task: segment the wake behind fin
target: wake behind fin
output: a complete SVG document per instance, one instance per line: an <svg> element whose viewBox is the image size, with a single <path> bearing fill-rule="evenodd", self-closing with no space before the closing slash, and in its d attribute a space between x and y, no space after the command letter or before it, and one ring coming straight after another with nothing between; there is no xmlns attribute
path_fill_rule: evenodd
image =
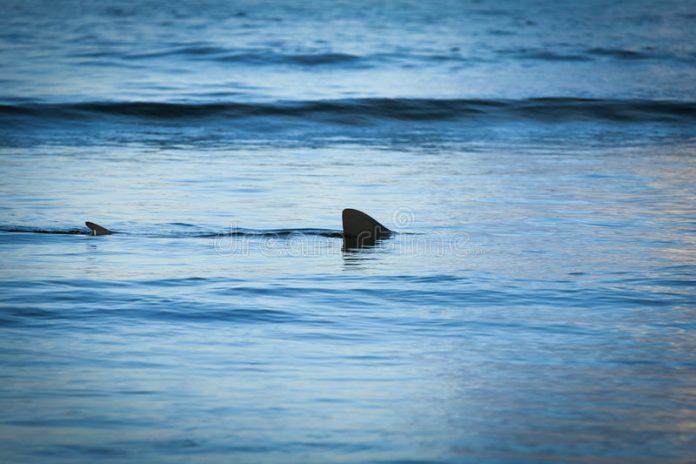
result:
<svg viewBox="0 0 696 464"><path fill-rule="evenodd" d="M348 208L343 210L342 215L344 242L347 248L357 248L375 245L376 241L382 238L388 237L393 233L389 229L367 214L358 210Z"/></svg>
<svg viewBox="0 0 696 464"><path fill-rule="evenodd" d="M360 247L366 245L374 245L377 240L388 237L392 234L392 231L367 214L358 210L348 208L343 210L342 214L343 232L344 240L349 241L354 246ZM86 220L85 224L90 230L89 235L93 236L110 235L114 233L106 228Z"/></svg>
<svg viewBox="0 0 696 464"><path fill-rule="evenodd" d="M87 221L88 222L85 222L86 225L90 230L89 236L94 236L109 235L113 233L113 232L101 226L91 222Z"/></svg>

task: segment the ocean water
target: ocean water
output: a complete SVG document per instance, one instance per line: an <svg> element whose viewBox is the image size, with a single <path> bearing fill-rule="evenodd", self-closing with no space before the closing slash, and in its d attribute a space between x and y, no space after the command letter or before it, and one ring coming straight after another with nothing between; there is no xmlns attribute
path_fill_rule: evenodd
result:
<svg viewBox="0 0 696 464"><path fill-rule="evenodd" d="M693 2L393 1L276 2L160 1L47 2L5 0L0 25L0 461L10 463L120 462L179 463L355 462L360 463L535 463L539 462L688 463L696 458L696 7ZM341 235L341 209L361 208L398 233L372 247L344 250ZM94 221L117 232L111 236L89 237L83 221Z"/></svg>

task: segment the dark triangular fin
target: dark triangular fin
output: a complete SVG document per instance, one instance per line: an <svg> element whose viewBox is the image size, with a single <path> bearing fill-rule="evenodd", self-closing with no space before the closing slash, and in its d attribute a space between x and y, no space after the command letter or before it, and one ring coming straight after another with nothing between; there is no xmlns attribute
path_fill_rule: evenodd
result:
<svg viewBox="0 0 696 464"><path fill-rule="evenodd" d="M374 245L378 239L388 237L392 232L373 218L365 213L354 209L344 209L342 213L344 244L349 248L359 248L363 246L367 246Z"/></svg>
<svg viewBox="0 0 696 464"><path fill-rule="evenodd" d="M91 222L87 221L86 223L85 221L86 226L90 229L90 234L88 234L92 236L109 235L113 233L109 230L101 226Z"/></svg>

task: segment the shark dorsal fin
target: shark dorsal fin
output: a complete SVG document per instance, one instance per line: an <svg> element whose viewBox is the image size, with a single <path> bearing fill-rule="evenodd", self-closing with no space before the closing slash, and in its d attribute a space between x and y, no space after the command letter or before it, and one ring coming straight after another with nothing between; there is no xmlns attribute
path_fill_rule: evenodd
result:
<svg viewBox="0 0 696 464"><path fill-rule="evenodd" d="M357 240L362 244L373 244L377 239L387 237L392 233L389 229L367 214L358 210L348 208L343 210L342 214L343 230L344 238L353 241Z"/></svg>
<svg viewBox="0 0 696 464"><path fill-rule="evenodd" d="M92 236L109 235L113 233L109 230L101 226L91 222L87 221L86 223L85 221L86 226L90 229L90 234L88 234Z"/></svg>

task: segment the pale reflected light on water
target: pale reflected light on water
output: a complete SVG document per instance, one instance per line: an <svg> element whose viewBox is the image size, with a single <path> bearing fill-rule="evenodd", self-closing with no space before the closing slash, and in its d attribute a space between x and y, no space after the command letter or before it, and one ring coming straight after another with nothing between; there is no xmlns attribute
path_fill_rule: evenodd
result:
<svg viewBox="0 0 696 464"><path fill-rule="evenodd" d="M693 146L673 146L670 154L653 145L620 150L597 148L584 155L532 149L443 147L443 153L329 146L309 152L273 151L270 158L286 157L288 167L258 173L258 149L190 153L130 149L130 156L63 156L60 171L41 164L46 154L15 149L4 156L14 175L3 181L3 197L11 196L14 213L43 217L44 227L78 227L82 218L97 219L120 233L105 237L6 232L2 234L2 356L3 454L12 459L25 456L49 460L125 459L223 461L230 457L249 462L297 459L318 462L340 458L370 462L398 458L456 462L462 459L524 462L613 456L615 460L682 460L690 434L690 392L693 385L693 250L691 246ZM371 249L341 251L340 208L342 201L367 208L399 233ZM380 168L346 171L343 159L380 157ZM194 180L184 196L170 197L182 175L170 166L186 162L186 179ZM296 182L292 159L313 174L311 183ZM217 187L230 176L229 185L256 184L257 193ZM85 188L77 192L60 186L77 177ZM309 231L279 231L280 226L317 227ZM370 185L373 195L365 196L359 183ZM659 155L660 169L650 168Z"/></svg>

